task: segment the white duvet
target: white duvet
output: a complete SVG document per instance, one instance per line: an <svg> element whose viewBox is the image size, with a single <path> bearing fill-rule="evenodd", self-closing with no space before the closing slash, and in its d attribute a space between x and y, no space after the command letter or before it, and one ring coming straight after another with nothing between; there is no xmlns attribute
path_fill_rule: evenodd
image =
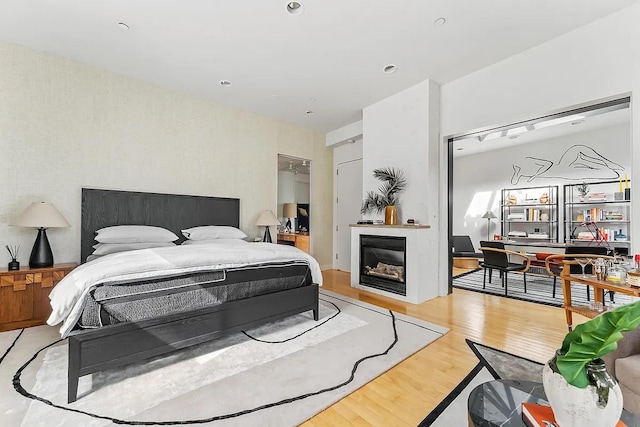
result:
<svg viewBox="0 0 640 427"><path fill-rule="evenodd" d="M52 313L46 322L51 326L64 322L60 330L62 337L66 337L80 316L85 295L94 286L104 282L148 278L170 274L191 272L216 268L231 268L260 263L303 260L308 262L314 283L322 284L321 270L316 260L308 254L292 246L263 243L251 243L241 240L209 243L204 244L144 249L107 255L86 263L73 270L56 285L50 294Z"/></svg>

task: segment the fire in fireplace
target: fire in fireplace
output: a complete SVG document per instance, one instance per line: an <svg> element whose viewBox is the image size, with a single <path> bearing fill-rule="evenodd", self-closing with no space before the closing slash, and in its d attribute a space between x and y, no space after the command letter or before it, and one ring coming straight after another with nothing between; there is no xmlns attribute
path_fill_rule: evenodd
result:
<svg viewBox="0 0 640 427"><path fill-rule="evenodd" d="M406 286L405 282L406 272L406 237L401 237L366 235L360 235L360 284L401 295L406 296Z"/></svg>

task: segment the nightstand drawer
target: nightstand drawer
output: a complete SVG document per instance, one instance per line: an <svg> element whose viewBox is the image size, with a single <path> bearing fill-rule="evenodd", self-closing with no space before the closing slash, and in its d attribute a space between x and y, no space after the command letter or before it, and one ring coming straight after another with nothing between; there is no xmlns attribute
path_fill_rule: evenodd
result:
<svg viewBox="0 0 640 427"><path fill-rule="evenodd" d="M279 233L277 237L278 240L294 242L296 241L296 235L293 234Z"/></svg>

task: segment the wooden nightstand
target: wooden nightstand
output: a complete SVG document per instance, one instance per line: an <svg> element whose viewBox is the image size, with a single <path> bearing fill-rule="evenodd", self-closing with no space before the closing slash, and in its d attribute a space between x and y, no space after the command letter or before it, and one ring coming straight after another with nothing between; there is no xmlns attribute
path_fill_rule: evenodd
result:
<svg viewBox="0 0 640 427"><path fill-rule="evenodd" d="M279 244L288 244L296 247L310 254L310 242L308 234L296 233L278 233L277 238Z"/></svg>
<svg viewBox="0 0 640 427"><path fill-rule="evenodd" d="M77 263L67 263L45 268L23 268L19 270L9 271L5 268L0 269L0 331L5 331L44 324L51 312L51 308L49 300L49 294L55 285L72 270L76 267Z"/></svg>

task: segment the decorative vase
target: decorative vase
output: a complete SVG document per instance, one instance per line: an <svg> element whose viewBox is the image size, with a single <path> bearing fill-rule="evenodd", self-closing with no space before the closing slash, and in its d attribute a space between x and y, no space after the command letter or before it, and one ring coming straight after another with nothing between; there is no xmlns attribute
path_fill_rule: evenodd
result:
<svg viewBox="0 0 640 427"><path fill-rule="evenodd" d="M385 225L397 225L398 221L397 214L397 210L396 206L386 206L385 209Z"/></svg>
<svg viewBox="0 0 640 427"><path fill-rule="evenodd" d="M554 414L558 427L577 427L590 426L615 427L622 413L623 403L621 391L617 382L606 370L604 360L596 359L588 363L586 369L590 384L585 388L579 388L569 384L559 372L556 362L559 352L543 367L543 384L546 395Z"/></svg>

